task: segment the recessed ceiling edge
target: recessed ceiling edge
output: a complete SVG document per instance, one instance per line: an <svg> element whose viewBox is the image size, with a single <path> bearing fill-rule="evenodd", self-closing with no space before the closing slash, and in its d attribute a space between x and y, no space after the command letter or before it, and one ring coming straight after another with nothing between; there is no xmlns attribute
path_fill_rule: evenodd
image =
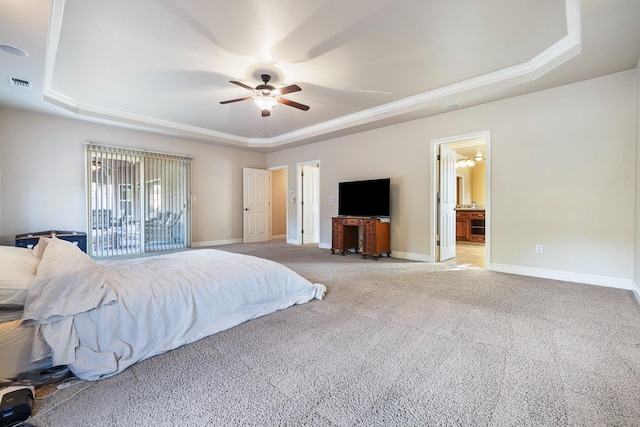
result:
<svg viewBox="0 0 640 427"><path fill-rule="evenodd" d="M97 117L127 124L134 124L152 129L172 132L179 136L246 147L273 148L316 136L419 110L452 95L468 95L478 91L505 85L512 85L534 80L579 54L581 49L581 0L565 0L567 35L530 60L507 68L368 109L269 138L247 138L207 129L111 109L80 102L54 90L51 86L56 54L60 36L64 6L64 0L53 0L52 13L45 65L44 100L72 112L90 117Z"/></svg>

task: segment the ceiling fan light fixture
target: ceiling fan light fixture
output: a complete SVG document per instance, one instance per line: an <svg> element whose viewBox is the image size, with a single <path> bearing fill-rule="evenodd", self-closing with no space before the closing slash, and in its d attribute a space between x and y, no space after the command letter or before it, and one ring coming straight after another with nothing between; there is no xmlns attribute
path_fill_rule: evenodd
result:
<svg viewBox="0 0 640 427"><path fill-rule="evenodd" d="M261 110L270 110L274 108L277 104L278 102L276 98L272 96L263 95L260 95L253 97L253 101L258 105Z"/></svg>

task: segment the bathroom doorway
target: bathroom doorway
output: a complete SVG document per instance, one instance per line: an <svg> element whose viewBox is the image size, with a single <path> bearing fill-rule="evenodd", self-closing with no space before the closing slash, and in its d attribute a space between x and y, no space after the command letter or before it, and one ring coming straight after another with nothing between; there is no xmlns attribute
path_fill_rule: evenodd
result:
<svg viewBox="0 0 640 427"><path fill-rule="evenodd" d="M431 242L432 253L436 262L445 262L489 269L490 262L490 223L489 219L490 189L490 131L431 140L431 150L433 170L431 230L433 230ZM452 208L453 198L448 193L455 194L455 202ZM450 165L453 157L455 166ZM455 237L450 236L455 232Z"/></svg>

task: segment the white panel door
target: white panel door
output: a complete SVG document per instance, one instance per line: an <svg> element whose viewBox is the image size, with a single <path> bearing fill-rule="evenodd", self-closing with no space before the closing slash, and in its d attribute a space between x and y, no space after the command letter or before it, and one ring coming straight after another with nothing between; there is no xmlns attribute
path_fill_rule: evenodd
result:
<svg viewBox="0 0 640 427"><path fill-rule="evenodd" d="M319 213L320 209L319 192L319 167L315 165L306 165L302 167L303 175L303 243L319 243Z"/></svg>
<svg viewBox="0 0 640 427"><path fill-rule="evenodd" d="M456 156L455 151L443 145L439 145L440 160L439 165L439 178L438 231L440 244L439 249L439 257L438 261L444 261L455 257L456 253L456 194L455 187L456 179L455 168Z"/></svg>
<svg viewBox="0 0 640 427"><path fill-rule="evenodd" d="M243 231L244 242L247 243L266 241L270 240L270 232L269 228L270 224L270 172L266 170L243 168L243 200L244 218L243 222L244 226Z"/></svg>

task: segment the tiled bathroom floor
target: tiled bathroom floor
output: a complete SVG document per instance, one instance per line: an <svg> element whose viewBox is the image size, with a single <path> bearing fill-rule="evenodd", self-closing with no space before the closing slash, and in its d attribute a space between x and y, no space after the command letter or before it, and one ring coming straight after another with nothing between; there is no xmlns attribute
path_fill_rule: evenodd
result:
<svg viewBox="0 0 640 427"><path fill-rule="evenodd" d="M485 245L463 243L457 242L456 245L456 254L455 263L459 265L463 264L472 266L476 267L485 268Z"/></svg>

